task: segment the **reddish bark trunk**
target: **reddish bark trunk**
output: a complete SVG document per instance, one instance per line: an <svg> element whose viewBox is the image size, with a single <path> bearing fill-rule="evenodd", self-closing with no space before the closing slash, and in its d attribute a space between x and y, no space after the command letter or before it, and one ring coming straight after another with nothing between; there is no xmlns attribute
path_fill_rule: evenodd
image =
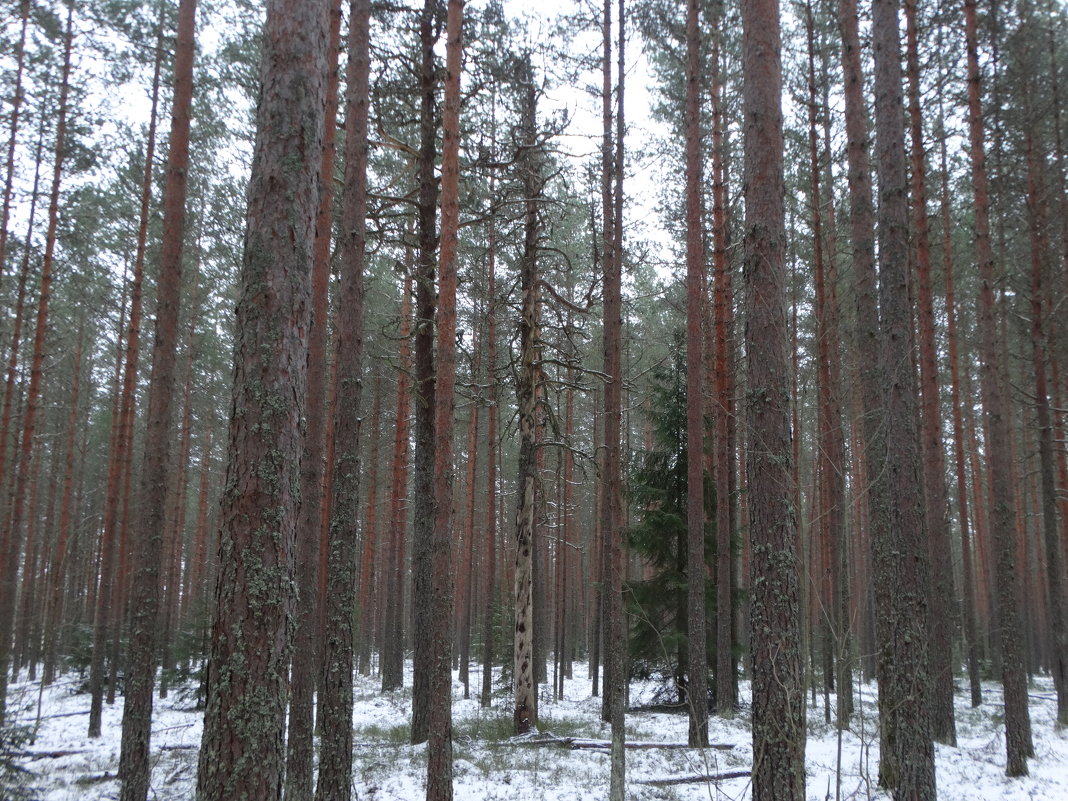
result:
<svg viewBox="0 0 1068 801"><path fill-rule="evenodd" d="M977 0L965 0L965 26L968 72L969 135L976 224L975 240L981 285L978 302L978 324L980 339L980 377L982 404L989 437L986 455L990 473L990 525L996 549L997 607L1005 705L1007 772L1009 776L1027 775L1028 771L1026 759L1033 754L1026 684L1019 639L1021 628L1019 587L1014 560L1015 511L1009 455L1012 444L1005 367L1002 358L994 296L995 266L990 240L989 203L980 84L976 11Z"/></svg>
<svg viewBox="0 0 1068 801"><path fill-rule="evenodd" d="M20 30L19 37L14 50L16 65L12 103L9 140L7 148L6 169L0 225L0 283L3 277L3 265L5 264L12 193L15 174L15 154L18 138L19 120L23 98L22 85L25 56L25 46L30 7L30 0L21 0L19 13L20 21L19 26Z"/></svg>
<svg viewBox="0 0 1068 801"><path fill-rule="evenodd" d="M733 608L732 585L740 582L741 577L729 561L735 524L733 491L734 487L733 365L731 355L733 313L732 282L728 253L727 159L723 115L723 89L720 64L720 33L713 33L712 71L713 269L713 298L714 338L713 351L713 404L715 432L714 473L716 485L716 520L717 548L726 558L720 558L717 569L717 708L720 715L730 715L737 704L737 680L733 652L734 636L740 632L740 616L726 614Z"/></svg>
<svg viewBox="0 0 1068 801"><path fill-rule="evenodd" d="M310 316L310 279L320 187L326 74L327 2L283 3L269 2L263 44L256 144L253 157L237 326L233 403L227 473L222 503L220 559L211 650L208 700L198 772L197 797L203 801L220 801L245 796L263 801L280 797L284 764L284 726L291 645L288 633L294 614L293 584L296 502L300 463ZM342 728L351 734L351 721Z"/></svg>
<svg viewBox="0 0 1068 801"><path fill-rule="evenodd" d="M40 400L44 350L48 324L49 303L53 278L53 264L59 217L59 199L64 161L72 45L73 3L68 5L56 134L56 142L45 249L41 269L41 275L29 385L27 389L20 444L18 451L19 459L14 484L14 500L11 516L0 537L0 666L0 723L4 721L8 672L14 622L18 559L22 551L27 488L32 466L32 454L37 413Z"/></svg>
<svg viewBox="0 0 1068 801"><path fill-rule="evenodd" d="M494 627L493 621L495 605L494 591L497 579L497 534L496 517L497 495L496 487L497 477L497 398L496 355L496 311L497 307L495 277L496 257L496 226L491 220L488 225L489 233L486 327L487 401L487 452L485 510L485 537L486 577L484 583L485 598L483 620L482 684L480 698L480 707L487 708L491 705L492 687L492 672L495 648ZM490 178L490 196L494 194L494 176Z"/></svg>
<svg viewBox="0 0 1068 801"><path fill-rule="evenodd" d="M793 498L789 405L789 373L786 299L781 50L778 0L744 0L742 5L744 94L745 178L746 341L748 394L748 505L753 546L753 595L751 603L753 670L753 796L755 801L800 799L804 797L804 768L803 677L799 620L800 572L797 562L797 526Z"/></svg>
<svg viewBox="0 0 1068 801"><path fill-rule="evenodd" d="M326 101L321 162L321 191L316 222L311 281L311 327L308 333L308 361L304 456L301 467L301 492L296 531L296 627L290 679L290 695L284 795L288 801L311 801L313 793L313 697L321 638L317 636L320 629L320 548L324 506L324 453L327 430L325 416L328 371L329 295L331 243L333 218L342 0L329 0Z"/></svg>
<svg viewBox="0 0 1068 801"><path fill-rule="evenodd" d="M79 401L82 364L84 329L80 328L78 342L74 357L74 375L71 389L70 410L66 440L62 495L59 523L49 576L46 606L45 640L42 679L43 685L50 685L55 679L59 630L64 618L65 585L67 572L67 556L69 547L73 513L72 509L76 439L80 420Z"/></svg>
<svg viewBox="0 0 1068 801"><path fill-rule="evenodd" d="M464 699L470 699L470 683L469 670L473 599L475 591L474 582L475 539L477 531L475 513L475 490L478 449L479 407L477 399L473 399L470 404L466 457L467 462L465 516L466 529L464 536L464 567L462 575L462 592L458 594L458 615L459 676L464 688ZM476 329L472 346L474 357L472 369L473 382L478 383L480 376L481 346L479 333ZM479 311L476 305L476 318Z"/></svg>
<svg viewBox="0 0 1068 801"><path fill-rule="evenodd" d="M927 209L926 169L920 94L920 77L916 0L905 0L907 52L908 108L910 123L912 212L919 337L923 482L926 499L925 512L932 580L930 594L930 664L932 675L932 735L936 741L951 745L956 744L953 704L953 675L952 632L956 612L948 519L945 461L941 429L942 421L934 321L934 309Z"/></svg>
<svg viewBox="0 0 1068 801"><path fill-rule="evenodd" d="M356 656L360 675L370 675L371 652L376 628L374 623L378 613L380 588L381 584L376 567L379 557L377 514L377 498L381 403L381 372L376 370L370 418L371 438L367 471L368 486L366 500L366 512L362 535L363 539L359 565L359 625L356 633L358 645Z"/></svg>
<svg viewBox="0 0 1068 801"><path fill-rule="evenodd" d="M1044 235L1046 220L1040 189L1041 169L1034 142L1033 126L1025 131L1025 147L1028 165L1028 205L1031 258L1031 341L1033 356L1041 496L1042 526L1048 595L1050 664L1057 697L1058 721L1061 725L1068 724L1068 633L1065 620L1064 570L1058 534L1056 493L1053 459L1053 435L1046 374L1046 335L1044 329L1043 296L1043 277L1046 246Z"/></svg>
<svg viewBox="0 0 1068 801"><path fill-rule="evenodd" d="M352 794L353 612L356 606L357 536L359 525L361 465L360 455L366 254L367 180L370 53L370 0L351 0L345 104L346 133L344 186L339 239L340 278L335 355L337 374L334 425L335 456L324 618L322 673L319 701L320 730L331 734L321 738L316 801L348 801Z"/></svg>
<svg viewBox="0 0 1068 801"><path fill-rule="evenodd" d="M935 797L934 751L931 734L931 678L927 653L930 587L928 544L924 538L924 495L920 472L920 447L908 267L908 208L898 0L877 0L873 7L876 162L879 167L879 276L881 423L879 435L868 443L868 456L878 472L871 489L873 563L879 657L880 728L887 747L881 751L880 780L900 798L931 799Z"/></svg>
<svg viewBox="0 0 1068 801"><path fill-rule="evenodd" d="M412 276L409 271L410 265L406 265L402 288L399 361L395 410L390 499L390 549L387 570L385 621L381 672L383 691L398 689L403 685L403 614L404 602L408 467L410 416L411 323Z"/></svg>
<svg viewBox="0 0 1068 801"><path fill-rule="evenodd" d="M688 741L691 746L705 747L708 743L706 611L705 607L706 585L704 472L705 432L703 384L704 369L702 321L704 317L704 275L705 267L703 209L701 193L702 171L700 119L700 49L699 10L697 0L687 2L686 123L686 351L687 365L686 388L687 510L687 667ZM717 687L722 687L730 667L729 656L724 670L724 654L720 651L717 672ZM717 700L720 712L729 714L732 698L719 696ZM729 549L718 554L719 564L728 566L727 586L729 599ZM720 621L726 618L728 634L730 619L726 609L719 608ZM718 578L723 583L722 570Z"/></svg>
<svg viewBox="0 0 1068 801"><path fill-rule="evenodd" d="M450 622L453 616L452 501L453 472L452 445L456 349L457 252L459 223L459 182L460 88L462 54L463 0L449 0L447 8L445 89L442 122L443 139L441 177L441 225L437 311L435 320L437 377L433 401L434 420L433 525L430 553L430 600L429 687L427 801L451 801L453 765L452 752L451 643Z"/></svg>
<svg viewBox="0 0 1068 801"><path fill-rule="evenodd" d="M441 0L425 0L419 23L419 44L421 51L419 72L420 112L420 143L416 166L418 189L418 252L417 257L414 359L415 373L415 405L412 503L413 515L412 572L413 685L413 708L411 726L411 744L425 742L429 736L430 676L429 646L432 634L427 603L431 593L430 559L434 514L433 503L435 371L434 349L435 281L435 256L438 242L437 231L438 184L435 175L437 148L437 113L436 90L438 75L434 52L438 37L436 25Z"/></svg>
<svg viewBox="0 0 1068 801"><path fill-rule="evenodd" d="M189 157L189 137L192 100L196 0L181 0L179 7L174 72L171 130L163 203L163 225L157 293L157 306L145 436L145 454L141 469L136 528L133 534L132 554L138 577L132 584L129 652L126 670L120 773L123 777L120 801L146 801L151 771L149 760L153 690L157 659L157 632L159 623L162 539L168 486L170 478L169 442L177 356L186 191Z"/></svg>

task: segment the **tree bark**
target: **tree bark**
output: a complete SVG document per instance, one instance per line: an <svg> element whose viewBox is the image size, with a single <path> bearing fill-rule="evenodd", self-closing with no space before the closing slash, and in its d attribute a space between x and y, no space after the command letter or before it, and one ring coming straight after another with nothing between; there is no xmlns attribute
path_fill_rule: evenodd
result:
<svg viewBox="0 0 1068 801"><path fill-rule="evenodd" d="M717 645L716 698L717 710L721 716L728 716L737 706L737 661L733 653L733 643L742 631L741 609L735 607L732 589L742 578L733 561L732 543L736 522L734 490L735 440L733 385L734 366L731 354L733 317L732 279L728 251L727 154L723 115L723 81L721 76L720 33L713 33L712 68L713 272L714 363L713 380L715 399L713 404L715 424L714 449L714 470L716 486L716 525L717 547L721 554L731 554L731 561L720 559L717 565ZM735 614L728 616L723 610L732 610Z"/></svg>
<svg viewBox="0 0 1068 801"><path fill-rule="evenodd" d="M702 179L701 136L699 118L700 96L700 51L699 10L697 0L687 2L686 133L686 332L687 382L686 386L687 510L687 669L688 741L691 746L708 746L707 653L705 595L707 570L705 552L704 443L705 424L702 374L705 368L702 330L704 291L704 235L701 190ZM719 553L720 563L730 556ZM723 677L717 673L717 686Z"/></svg>
<svg viewBox="0 0 1068 801"><path fill-rule="evenodd" d="M916 379L913 364L908 265L908 207L901 64L897 0L877 0L873 7L876 158L879 169L879 282L882 433L868 453L879 471L871 495L873 559L879 657L880 721L890 748L891 770L880 769L880 778L898 799L933 799L935 795L934 751L931 736L931 680L927 655L930 582L927 544L924 539L923 488L921 480Z"/></svg>
<svg viewBox="0 0 1068 801"><path fill-rule="evenodd" d="M335 458L330 531L320 704L320 730L330 735L321 737L315 801L349 801L352 795L353 611L356 607L357 545L361 474L360 445L363 373L366 237L370 48L370 0L351 0L345 107L346 132L344 185L339 253L341 276L339 288L335 359L337 374L334 425Z"/></svg>
<svg viewBox="0 0 1068 801"><path fill-rule="evenodd" d="M436 319L437 375L434 397L433 535L430 552L431 579L430 594L429 693L430 697L427 781L426 801L451 801L453 797L451 630L454 602L452 543L453 433L457 313L456 309L459 218L459 152L464 0L449 0L447 7L446 60L442 125L443 141L441 176L441 234L439 260L439 288Z"/></svg>
<svg viewBox="0 0 1068 801"><path fill-rule="evenodd" d="M30 7L30 0L21 0L19 15L19 37L14 50L16 65L7 151L2 207L0 215L0 284L3 277L3 266L6 261L8 226L15 173L15 153L18 140L19 120L23 98L22 90L25 56L25 46Z"/></svg>
<svg viewBox="0 0 1068 801"><path fill-rule="evenodd" d="M434 320L436 303L434 287L436 266L438 185L435 176L437 117L436 99L437 73L434 51L438 38L439 0L425 0L419 23L419 42L421 57L419 69L420 113L420 142L416 168L418 188L418 247L416 276L415 369L414 471L412 491L413 543L412 548L413 700L410 742L415 745L429 738L430 679L429 645L431 636L430 621L430 556L433 533L434 408L435 398Z"/></svg>
<svg viewBox="0 0 1068 801"><path fill-rule="evenodd" d="M390 497L390 549L388 567L388 583L386 593L385 626L389 636L384 638L381 671L383 692L403 687L403 618L405 574L405 546L406 534L410 403L409 375L411 371L411 311L412 277L406 265L402 288L399 359L395 416Z"/></svg>
<svg viewBox="0 0 1068 801"><path fill-rule="evenodd" d="M59 217L59 203L66 144L66 132L73 33L73 4L69 2L64 39L64 59L61 78L54 161L45 249L42 264L29 385L27 389L14 486L14 500L11 515L0 536L0 675L0 725L4 722L6 711L7 680L14 623L16 589L19 559L23 544L23 521L26 509L27 487L31 473L36 417L40 401L45 341L47 333L55 248Z"/></svg>
<svg viewBox="0 0 1068 801"><path fill-rule="evenodd" d="M747 412L748 445L747 474L751 538L753 544L751 622L753 662L753 801L800 801L804 796L804 693L800 628L800 586L796 513L793 505L792 452L789 410L790 397L786 300L781 44L778 0L744 0L742 7L743 106L745 145L745 224L744 239L747 323L745 347L748 367Z"/></svg>
<svg viewBox="0 0 1068 801"><path fill-rule="evenodd" d="M949 531L945 463L941 427L941 405L934 324L934 314L927 206L926 168L920 95L919 54L916 0L905 0L908 100L910 126L912 210L919 335L919 355L921 386L922 478L925 496L925 511L931 579L929 620L930 636L929 660L932 677L932 735L936 741L950 745L956 744L953 698L952 628L956 615Z"/></svg>
<svg viewBox="0 0 1068 801"><path fill-rule="evenodd" d="M371 430L366 499L366 513L362 534L362 546L359 561L359 597L358 601L359 623L356 634L358 647L355 654L357 667L361 676L370 675L370 663L378 613L381 582L375 564L380 561L378 553L377 497L381 402L381 372L376 370L371 409Z"/></svg>
<svg viewBox="0 0 1068 801"><path fill-rule="evenodd" d="M340 30L342 13L341 0L330 0L328 11L327 79L321 166L321 192L316 223L311 286L312 300L311 327L308 333L308 361L304 456L301 467L301 489L296 532L296 626L290 680L290 695L284 795L287 801L311 801L313 794L313 698L321 644L318 631L319 550L323 508L326 390L327 392L330 263L333 220L339 73Z"/></svg>
<svg viewBox="0 0 1068 801"><path fill-rule="evenodd" d="M163 229L157 285L157 311L149 388L144 458L141 472L136 527L133 546L137 578L133 585L120 762L121 801L146 801L151 771L149 759L153 691L157 658L156 648L160 606L162 538L169 480L169 437L176 372L186 194L192 100L196 0L181 0L179 6L170 138L163 203Z"/></svg>
<svg viewBox="0 0 1068 801"><path fill-rule="evenodd" d="M997 611L1005 706L1007 772L1009 776L1028 775L1027 757L1033 755L1026 684L1019 638L1022 630L1019 606L1020 601L1015 552L1015 505L1013 501L1012 468L1009 459L1011 447L1011 423L1006 384L1007 378L997 326L994 287L997 280L990 240L988 184L985 151L978 54L977 0L965 0L965 28L968 70L969 136L974 198L976 252L979 268L978 326L980 341L980 385L983 413L988 433L986 456L989 469L991 507L989 523L996 552Z"/></svg>
<svg viewBox="0 0 1068 801"><path fill-rule="evenodd" d="M942 97L939 93L940 166L942 175L940 204L941 210L943 271L945 284L946 322L946 336L950 370L951 406L958 511L960 530L962 562L962 603L971 703L973 708L983 703L979 669L979 647L972 559L972 539L970 529L968 495L964 449L959 347L957 333L957 317L954 287L954 271L950 206L948 159Z"/></svg>
<svg viewBox="0 0 1068 801"><path fill-rule="evenodd" d="M612 731L609 801L622 801L625 790L625 699L627 683L625 657L627 633L622 594L624 570L622 471L622 318L621 197L612 198L613 177L618 193L621 177L614 174L622 169L621 121L617 118L615 152L613 157L611 89L611 0L605 0L603 24L604 49L603 102L603 154L604 250L603 257L604 371L607 377L605 389L603 509L604 562L605 566L604 615L605 672L604 687L605 716ZM622 65L624 44L624 2L619 0L619 30L617 53ZM617 88L618 116L622 112L623 76L620 69Z"/></svg>
<svg viewBox="0 0 1068 801"><path fill-rule="evenodd" d="M1033 361L1041 494L1042 528L1048 589L1050 648L1049 660L1057 698L1057 720L1060 725L1068 724L1068 633L1065 622L1064 568L1058 536L1057 503L1053 459L1054 440L1046 372L1046 334L1044 328L1043 277L1046 248L1044 231L1046 223L1040 190L1041 168L1034 140L1034 120L1025 131L1025 148L1028 166L1028 193L1027 200L1031 257L1031 341Z"/></svg>
<svg viewBox="0 0 1068 801"><path fill-rule="evenodd" d="M72 510L76 440L81 414L79 410L80 389L83 363L84 318L80 323L79 337L74 359L74 375L71 389L70 412L66 439L63 481L59 523L48 582L45 619L42 682L46 687L55 680L59 631L63 623L66 580L73 514Z"/></svg>
<svg viewBox="0 0 1068 801"><path fill-rule="evenodd" d="M480 702L481 708L489 708L492 700L492 673L495 647L494 626L494 592L497 581L497 528L496 523L497 485L497 410L498 394L496 372L496 322L497 306L495 276L496 260L496 222L492 220L487 223L489 240L487 257L488 265L486 328L487 418L487 449L485 519L486 536L485 555L485 600L483 624L482 680ZM491 174L490 183L490 194L492 198L495 181Z"/></svg>
<svg viewBox="0 0 1068 801"><path fill-rule="evenodd" d="M325 0L310 2L272 0L268 4L260 80L261 86L237 321L234 387L227 476L222 503L219 577L209 667L209 691L197 780L198 801L227 801L234 798L278 799L281 794L291 626L295 602L292 583L296 501L303 438L301 431L306 382L310 281L317 209L319 205L326 73L327 12Z"/></svg>
<svg viewBox="0 0 1068 801"><path fill-rule="evenodd" d="M520 365L517 388L520 446L518 464L518 495L516 521L514 672L514 729L516 734L526 734L537 727L537 702L533 642L535 631L533 600L534 578L534 530L539 480L535 457L538 429L536 424L537 402L540 391L538 376L540 358L537 250L539 237L537 199L542 189L536 153L536 90L532 66L528 59L523 65L520 81L524 89L521 126L523 145L518 166L525 200L524 225L524 243L520 267L521 274Z"/></svg>

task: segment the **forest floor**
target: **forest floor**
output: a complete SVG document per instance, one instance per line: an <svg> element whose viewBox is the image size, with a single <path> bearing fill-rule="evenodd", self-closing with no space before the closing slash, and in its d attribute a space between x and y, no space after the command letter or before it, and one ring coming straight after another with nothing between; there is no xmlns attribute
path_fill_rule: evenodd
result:
<svg viewBox="0 0 1068 801"><path fill-rule="evenodd" d="M571 749L556 743L521 742L511 739L511 716L503 687L490 709L482 709L476 697L464 701L460 683L454 682L455 798L459 801L525 800L564 801L599 801L607 796L608 752L594 747ZM103 737L92 741L86 737L89 696L76 690L84 682L70 677L39 694L38 684L13 684L8 707L13 721L37 733L31 741L15 746L28 783L26 798L38 801L100 801L118 798L117 768L121 728L122 700L104 710ZM1029 689L1036 754L1029 777L1009 780L1004 775L1004 737L999 687L985 683L983 707L969 708L966 691L957 694L958 748L936 745L938 794L941 801L1068 799L1068 731L1054 728L1055 701L1050 680L1039 677ZM361 676L356 681L354 784L360 801L416 801L424 796L426 748L406 744L411 706L410 689L382 695L376 679ZM710 740L728 749L650 748L627 750L627 799L744 801L752 796L749 777L657 787L640 782L749 770L752 757L748 704L732 720L710 719ZM889 798L876 788L878 749L874 685L858 685L858 712L840 741L833 725L825 724L822 700L808 710L807 797L813 800ZM151 748L155 760L150 798L158 801L193 799L202 714L193 708L194 685L182 685L156 704ZM542 693L540 732L560 738L609 739L609 728L600 721L600 699L591 696L584 665L575 664L575 679L566 682L565 698L557 701ZM652 701L653 685L633 683L626 738L634 743L685 744L688 721L684 714L640 709ZM16 791L0 786L0 799L17 799ZM472 669L472 689L479 687L479 673ZM742 683L743 702L748 699L748 683Z"/></svg>

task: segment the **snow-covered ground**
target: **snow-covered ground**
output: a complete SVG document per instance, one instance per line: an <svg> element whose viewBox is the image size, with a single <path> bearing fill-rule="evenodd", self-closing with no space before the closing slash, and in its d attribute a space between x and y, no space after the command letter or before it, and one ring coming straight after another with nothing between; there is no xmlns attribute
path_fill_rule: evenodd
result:
<svg viewBox="0 0 1068 801"><path fill-rule="evenodd" d="M543 799L550 801L599 801L607 796L608 756L602 751L510 742L511 716L504 693L494 700L493 709L482 709L477 699L463 700L461 685L454 683L455 797L460 801ZM1054 727L1055 702L1050 682L1041 678L1030 688L1031 711L1036 751L1029 778L1008 780L1004 775L1004 734L997 686L984 684L985 705L973 711L964 692L957 695L958 748L937 746L938 794L942 801L1068 799L1068 732ZM91 741L86 735L89 696L73 692L79 681L62 681L39 696L37 684L14 684L8 705L13 722L32 726L41 712L35 740L25 746L21 764L31 772L31 798L47 801L99 801L118 798L117 767L121 726L122 701L104 709L103 737ZM354 771L356 790L363 801L422 799L424 791L425 747L406 744L411 703L409 690L382 695L376 680L359 677L356 684ZM732 721L711 718L709 739L730 749L644 749L627 751L628 799L750 799L749 778L663 787L639 784L644 780L748 770L752 755L747 708ZM876 787L878 744L873 685L859 686L858 714L839 744L834 727L825 724L822 705L808 711L807 798L823 801L836 798L836 775L841 777L840 799L887 799ZM193 798L202 715L192 709L189 694L178 687L165 701L157 701L152 747L155 760L150 798L166 801ZM541 699L541 730L562 737L609 738L608 727L599 721L600 699L591 697L584 667L576 663L575 680L567 682L564 700L556 701L544 693ZM633 712L627 714L628 741L685 743L687 718L664 712ZM632 685L632 705L648 700L648 687ZM472 669L472 690L479 686L478 672Z"/></svg>

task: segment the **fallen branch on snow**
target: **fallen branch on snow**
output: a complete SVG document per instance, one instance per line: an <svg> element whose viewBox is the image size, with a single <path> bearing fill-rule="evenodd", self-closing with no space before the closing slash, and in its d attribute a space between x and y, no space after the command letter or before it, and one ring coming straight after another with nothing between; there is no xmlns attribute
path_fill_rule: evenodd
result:
<svg viewBox="0 0 1068 801"><path fill-rule="evenodd" d="M730 779L750 777L752 771L744 770L716 774L688 776L660 779L634 780L635 784L659 787L664 787L698 783L711 783Z"/></svg>
<svg viewBox="0 0 1068 801"><path fill-rule="evenodd" d="M559 737L547 732L533 735L524 735L511 738L502 744L509 745L532 746L554 745L575 750L591 750L602 751L611 749L611 741L571 737ZM630 741L625 743L625 748L637 750L656 749L689 749L698 747L681 743ZM715 750L730 750L734 748L734 744L714 743L706 747Z"/></svg>

